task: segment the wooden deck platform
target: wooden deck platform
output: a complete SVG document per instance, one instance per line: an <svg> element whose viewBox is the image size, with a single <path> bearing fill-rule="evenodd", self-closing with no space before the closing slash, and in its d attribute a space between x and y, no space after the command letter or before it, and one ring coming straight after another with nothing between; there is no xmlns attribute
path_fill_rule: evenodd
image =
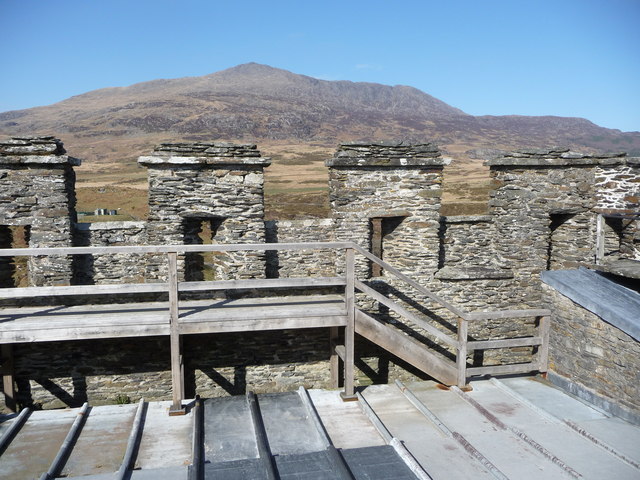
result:
<svg viewBox="0 0 640 480"><path fill-rule="evenodd" d="M170 335L170 302L145 303L67 306L44 306L0 309L0 344L86 339ZM240 332L247 331L346 326L347 316L344 295L316 295L257 298L229 300L225 299L181 301L179 305L178 329L181 334Z"/></svg>

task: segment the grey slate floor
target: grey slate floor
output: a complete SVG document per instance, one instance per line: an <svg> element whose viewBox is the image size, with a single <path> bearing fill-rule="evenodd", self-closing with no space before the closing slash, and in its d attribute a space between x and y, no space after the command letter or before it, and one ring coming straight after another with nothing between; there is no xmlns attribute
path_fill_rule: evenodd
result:
<svg viewBox="0 0 640 480"><path fill-rule="evenodd" d="M380 385L364 388L361 402L342 402L337 391L318 390L256 395L261 422L255 423L245 395L203 400L203 478L242 479L269 478L266 465L272 465L277 479L320 479L351 478L359 480L507 478L516 480L532 478L640 479L640 427L611 416L567 394L535 376L472 381L470 393L438 387L432 382ZM198 417L191 408L185 416L168 417L169 402L148 403L133 470L124 477L136 480L193 479L194 423ZM113 479L121 463L133 423L136 405L93 407L67 460L56 478ZM4 438L7 447L0 448L0 478L4 480L40 479L57 453L79 409L33 412L11 441L5 436L18 417L9 415L0 416L0 447ZM379 432L360 405L366 401L391 436L401 441L407 451L387 444L387 432ZM263 422L268 456L260 458L257 430ZM405 462L407 455L417 461L424 471Z"/></svg>

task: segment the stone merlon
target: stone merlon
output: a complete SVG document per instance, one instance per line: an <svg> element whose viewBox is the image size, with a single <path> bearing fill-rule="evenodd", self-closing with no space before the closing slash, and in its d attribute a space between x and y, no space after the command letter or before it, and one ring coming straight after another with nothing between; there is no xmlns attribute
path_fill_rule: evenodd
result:
<svg viewBox="0 0 640 480"><path fill-rule="evenodd" d="M438 147L431 143L411 144L400 141L387 141L383 142L367 143L358 142L344 143L340 145L333 158L326 160L325 165L329 167L366 167L370 166L381 167L424 166L430 166L441 167L450 163L450 159L442 157Z"/></svg>

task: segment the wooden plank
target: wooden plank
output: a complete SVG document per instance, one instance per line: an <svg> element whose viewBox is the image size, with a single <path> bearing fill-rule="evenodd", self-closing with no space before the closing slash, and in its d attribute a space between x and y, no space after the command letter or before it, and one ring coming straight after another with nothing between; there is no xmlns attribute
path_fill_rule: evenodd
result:
<svg viewBox="0 0 640 480"><path fill-rule="evenodd" d="M160 336L170 336L170 329L168 324L147 326L133 325L125 326L113 324L107 327L88 325L84 327L59 329L49 329L17 330L0 334L0 344L53 341L102 339L113 338ZM180 325L180 334L217 333L231 333L273 330L320 328L346 327L346 316L323 315L300 318L277 318L222 320L217 320L194 322Z"/></svg>
<svg viewBox="0 0 640 480"><path fill-rule="evenodd" d="M361 282L356 280L355 285L357 289L370 296L390 309L404 317L408 320L422 328L430 334L445 343L455 348L459 345L457 341L424 320L416 316L412 313L390 299L384 296L370 287Z"/></svg>
<svg viewBox="0 0 640 480"><path fill-rule="evenodd" d="M141 254L166 253L172 252L176 253L199 252L242 251L299 250L344 249L354 246L353 242L311 242L307 243L271 243L249 244L236 244L164 245L129 246L91 247L67 247L33 248L0 249L0 257L55 255L67 255L88 254L93 255L127 253Z"/></svg>
<svg viewBox="0 0 640 480"><path fill-rule="evenodd" d="M533 362L529 363L515 364L478 367L471 367L467 368L467 376L478 376L490 374L504 374L527 373L539 370L538 369L538 362Z"/></svg>
<svg viewBox="0 0 640 480"><path fill-rule="evenodd" d="M500 319L532 317L536 317L550 315L551 311L547 309L523 309L519 310L510 310L477 312L473 312L466 315L465 318L471 321L477 320Z"/></svg>
<svg viewBox="0 0 640 480"><path fill-rule="evenodd" d="M347 322L345 316L329 316L323 315L319 316L300 318L274 318L252 319L248 318L242 319L192 323L180 325L180 334L215 333L227 333L252 332L272 330L300 329L317 328L344 327Z"/></svg>
<svg viewBox="0 0 640 480"><path fill-rule="evenodd" d="M346 285L346 279L342 277L306 277L302 278L255 279L195 282L180 282L179 287L179 291L206 291L221 290L244 289L281 288L312 288L317 287L340 286Z"/></svg>
<svg viewBox="0 0 640 480"><path fill-rule="evenodd" d="M178 323L179 315L178 281L177 270L177 254L171 251L168 255L169 310L170 340L171 372L172 372L172 396L173 402L169 414L172 415L184 414L185 412L182 402L182 385L184 384L182 376L182 357L180 348L181 344L180 339L180 328Z"/></svg>
<svg viewBox="0 0 640 480"><path fill-rule="evenodd" d="M346 353L344 345L337 345L335 349L335 351L338 357L344 361L344 360L346 357Z"/></svg>
<svg viewBox="0 0 640 480"><path fill-rule="evenodd" d="M468 329L468 323L466 319L459 317L458 320L458 344L456 360L457 378L457 386L461 388L466 385L467 371L466 363L467 359Z"/></svg>
<svg viewBox="0 0 640 480"><path fill-rule="evenodd" d="M360 310L356 310L356 333L385 349L391 353L441 382L448 385L456 385L457 377L456 367L453 362L429 351L425 345L410 337L377 321Z"/></svg>
<svg viewBox="0 0 640 480"><path fill-rule="evenodd" d="M168 325L164 327L158 326L154 328L134 326L125 328L117 326L108 329L100 327L72 328L68 328L64 330L55 330L57 329L42 331L37 330L25 331L15 331L0 335L0 344L21 343L76 340L85 340L115 338L159 336L166 336L170 334Z"/></svg>
<svg viewBox="0 0 640 480"><path fill-rule="evenodd" d="M378 258L382 258L382 218L378 217L379 218L372 218L370 219L372 227L371 244L371 253ZM382 268L377 262L373 262L372 267L372 271L371 275L374 277L378 277L382 275Z"/></svg>
<svg viewBox="0 0 640 480"><path fill-rule="evenodd" d="M464 317L467 314L439 296L427 289L392 266L373 255L360 246L354 244L353 248L367 258L380 265L386 272L391 273L398 278L411 286L424 295L448 309L453 313L458 316Z"/></svg>
<svg viewBox="0 0 640 480"><path fill-rule="evenodd" d="M543 372L548 372L549 343L550 328L551 316L541 316L538 321L538 331L541 338L541 343L537 353L538 371Z"/></svg>
<svg viewBox="0 0 640 480"><path fill-rule="evenodd" d="M595 257L594 262L596 265L600 264L604 257L605 249L605 221L604 216L599 212L596 217L596 236Z"/></svg>
<svg viewBox="0 0 640 480"><path fill-rule="evenodd" d="M345 288L345 301L347 324L345 328L344 339L345 350L344 361L344 391L341 395L345 400L354 398L354 358L355 354L354 350L355 338L355 251L351 248L345 249L346 263L346 276L347 284Z"/></svg>
<svg viewBox="0 0 640 480"><path fill-rule="evenodd" d="M23 298L40 297L63 296L88 295L122 294L135 293L145 293L166 292L168 287L166 283L142 283L138 284L98 285L55 286L8 288L0 289L0 298Z"/></svg>
<svg viewBox="0 0 640 480"><path fill-rule="evenodd" d="M0 289L0 298L22 298L60 296L124 294L168 292L168 283L138 283L136 284L99 285L52 286L13 288L6 288ZM200 282L179 282L179 292L192 291L207 291L241 289L282 288L308 288L334 286L342 286L346 285L346 279L341 277L309 277L305 278L259 279Z"/></svg>
<svg viewBox="0 0 640 480"><path fill-rule="evenodd" d="M0 346L0 370L2 373L2 381L5 406L11 411L16 412L17 410L17 405L15 393L14 365L13 350L13 346L9 344Z"/></svg>
<svg viewBox="0 0 640 480"><path fill-rule="evenodd" d="M489 340L479 341L471 341L467 342L468 351L487 349L507 348L527 346L532 346L541 345L543 341L542 336L535 336L533 337L528 337L508 339Z"/></svg>

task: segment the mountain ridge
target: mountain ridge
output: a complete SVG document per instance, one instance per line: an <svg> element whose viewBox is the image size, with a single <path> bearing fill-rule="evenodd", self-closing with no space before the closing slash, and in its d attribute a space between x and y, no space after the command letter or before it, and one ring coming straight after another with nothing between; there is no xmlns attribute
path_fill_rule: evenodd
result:
<svg viewBox="0 0 640 480"><path fill-rule="evenodd" d="M567 146L587 153L595 151L626 151L640 155L640 132L626 132L600 127L587 119L555 116L492 115L472 116L416 88L405 85L388 86L370 82L332 81L319 79L256 63L247 63L202 76L152 80L123 87L109 87L80 94L50 105L0 113L0 135L53 134L63 139L72 153L76 148L86 161L130 161L133 157L150 149L159 139L170 141L219 140L284 141L301 144L320 143L328 146L351 140L362 141L388 139L433 140L457 160L464 162L464 150L474 148L496 148L509 149L533 147Z"/></svg>

